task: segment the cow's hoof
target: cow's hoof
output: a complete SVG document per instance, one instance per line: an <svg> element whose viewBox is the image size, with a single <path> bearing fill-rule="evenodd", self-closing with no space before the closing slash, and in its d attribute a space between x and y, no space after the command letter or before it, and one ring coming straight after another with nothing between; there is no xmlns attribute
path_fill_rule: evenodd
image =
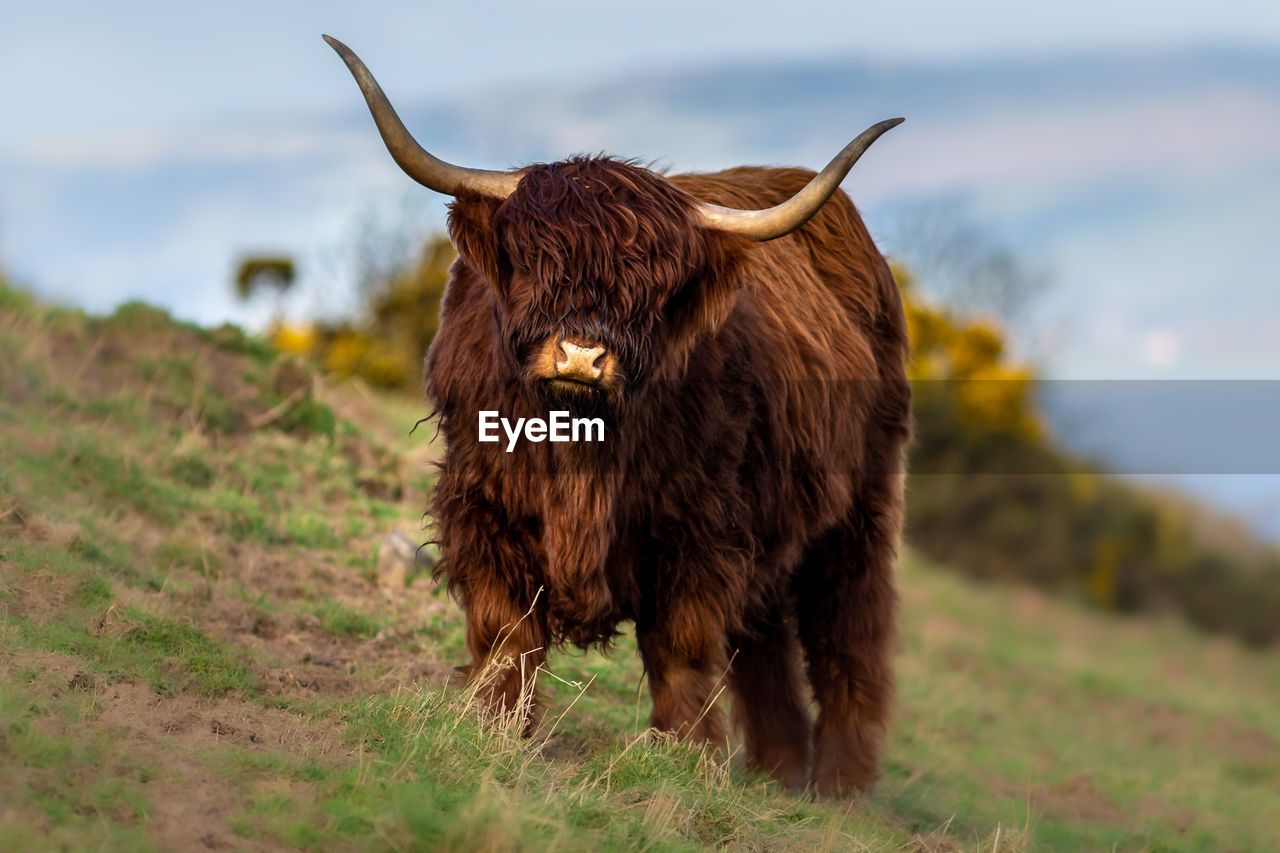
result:
<svg viewBox="0 0 1280 853"><path fill-rule="evenodd" d="M471 673L473 669L471 665L459 665L454 667L446 682L446 687L454 689L461 689L466 687L470 679Z"/></svg>
<svg viewBox="0 0 1280 853"><path fill-rule="evenodd" d="M869 794L879 776L876 764L848 749L832 749L825 752L819 747L815 756L814 766L810 780L810 788L818 799L844 799Z"/></svg>

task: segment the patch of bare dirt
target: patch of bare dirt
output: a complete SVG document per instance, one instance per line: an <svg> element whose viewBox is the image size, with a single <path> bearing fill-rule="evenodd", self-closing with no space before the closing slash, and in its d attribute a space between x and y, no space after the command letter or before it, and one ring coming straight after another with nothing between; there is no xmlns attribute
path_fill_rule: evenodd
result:
<svg viewBox="0 0 1280 853"><path fill-rule="evenodd" d="M208 699L184 695L159 696L147 685L132 683L105 683L80 669L72 658L44 653L27 657L22 665L42 671L38 683L56 697L64 690L92 693L94 707L85 722L106 734L132 760L154 767L156 775L144 784L153 811L146 819L147 832L158 848L170 850L233 849L244 843L228 829L228 821L252 802L260 781L244 771L219 772L218 754L232 747L281 753L300 761L311 760L338 768L355 754L344 744L341 722L307 717L230 698ZM37 722L44 727L65 725L45 716ZM305 797L307 784L296 781L288 783Z"/></svg>
<svg viewBox="0 0 1280 853"><path fill-rule="evenodd" d="M1000 777L993 780L990 787L992 791L1002 796L1026 798L1036 807L1048 813L1085 823L1100 822L1121 822L1125 814L1099 790L1088 776L1080 774L1052 784L1036 783L1025 785L1016 785Z"/></svg>
<svg viewBox="0 0 1280 853"><path fill-rule="evenodd" d="M938 613L932 613L919 624L918 633L921 639L931 646L944 648L971 641L975 636L975 631L972 626Z"/></svg>
<svg viewBox="0 0 1280 853"><path fill-rule="evenodd" d="M1174 808L1164 801L1156 797L1148 796L1140 800L1137 812L1139 816L1145 819L1149 819L1154 817L1168 820L1174 831L1181 835L1186 833L1196 822L1196 814L1189 808Z"/></svg>
<svg viewBox="0 0 1280 853"><path fill-rule="evenodd" d="M13 620L29 620L36 624L44 624L48 614L53 612L74 593L77 584L74 579L45 569L41 569L19 579L11 579L4 581L7 592L6 600L0 604L0 610ZM0 569L5 564L0 561Z"/></svg>
<svg viewBox="0 0 1280 853"><path fill-rule="evenodd" d="M1150 743L1181 748L1192 742L1216 752L1229 755L1242 762L1255 763L1273 760L1280 754L1276 741L1264 730L1244 725L1238 721L1227 717L1206 719L1165 704L1133 699L1125 703L1124 712L1129 718L1139 721Z"/></svg>
<svg viewBox="0 0 1280 853"><path fill-rule="evenodd" d="M82 535L80 527L72 523L61 523L48 520L30 508L21 498L0 496L0 532L7 536L21 537L29 541L46 542L65 548L72 547Z"/></svg>
<svg viewBox="0 0 1280 853"><path fill-rule="evenodd" d="M201 628L216 639L247 649L262 668L260 673L269 691L294 698L341 697L391 691L400 686L418 683L443 684L452 667L418 630L436 613L453 604L435 593L431 580L422 577L410 587L381 587L358 575L350 567L330 565L322 555L309 560L297 555L282 557L279 551L256 547L240 549L237 559L240 567L233 584L213 583L198 615ZM233 591L235 587L251 590L269 602L294 602L330 598L385 625L374 637L334 634L325 629L318 617L308 612L267 611Z"/></svg>

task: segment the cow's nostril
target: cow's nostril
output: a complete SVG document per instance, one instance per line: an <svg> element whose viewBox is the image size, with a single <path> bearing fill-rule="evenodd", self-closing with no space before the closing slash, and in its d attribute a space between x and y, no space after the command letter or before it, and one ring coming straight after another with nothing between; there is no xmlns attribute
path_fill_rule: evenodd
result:
<svg viewBox="0 0 1280 853"><path fill-rule="evenodd" d="M555 362L556 372L562 376L590 380L598 379L602 374L607 355L606 349L600 344L582 345L567 339L559 341Z"/></svg>

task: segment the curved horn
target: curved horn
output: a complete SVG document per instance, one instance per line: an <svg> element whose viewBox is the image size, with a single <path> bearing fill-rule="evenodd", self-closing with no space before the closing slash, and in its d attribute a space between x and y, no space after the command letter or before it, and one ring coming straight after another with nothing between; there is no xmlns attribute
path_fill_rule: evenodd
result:
<svg viewBox="0 0 1280 853"><path fill-rule="evenodd" d="M818 174L802 189L790 199L773 207L761 210L742 210L703 203L697 205L696 212L702 226L737 233L757 241L767 241L786 235L806 223L831 196L859 158L875 140L885 132L903 122L903 117L883 121L870 127L850 143Z"/></svg>
<svg viewBox="0 0 1280 853"><path fill-rule="evenodd" d="M398 116L380 86L363 63L344 43L324 34L323 39L335 50L345 63L361 89L379 131L393 159L409 177L430 189L453 196L463 192L505 199L514 190L521 177L520 171L504 172L464 168L438 159L422 148L414 139Z"/></svg>

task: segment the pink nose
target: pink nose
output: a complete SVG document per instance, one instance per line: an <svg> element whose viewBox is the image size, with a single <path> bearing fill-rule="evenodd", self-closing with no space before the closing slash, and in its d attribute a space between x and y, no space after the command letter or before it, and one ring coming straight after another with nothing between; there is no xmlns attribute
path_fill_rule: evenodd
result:
<svg viewBox="0 0 1280 853"><path fill-rule="evenodd" d="M595 381L601 379L606 353L605 348L600 344L584 345L565 339L560 341L555 358L555 368L558 377L588 381Z"/></svg>

